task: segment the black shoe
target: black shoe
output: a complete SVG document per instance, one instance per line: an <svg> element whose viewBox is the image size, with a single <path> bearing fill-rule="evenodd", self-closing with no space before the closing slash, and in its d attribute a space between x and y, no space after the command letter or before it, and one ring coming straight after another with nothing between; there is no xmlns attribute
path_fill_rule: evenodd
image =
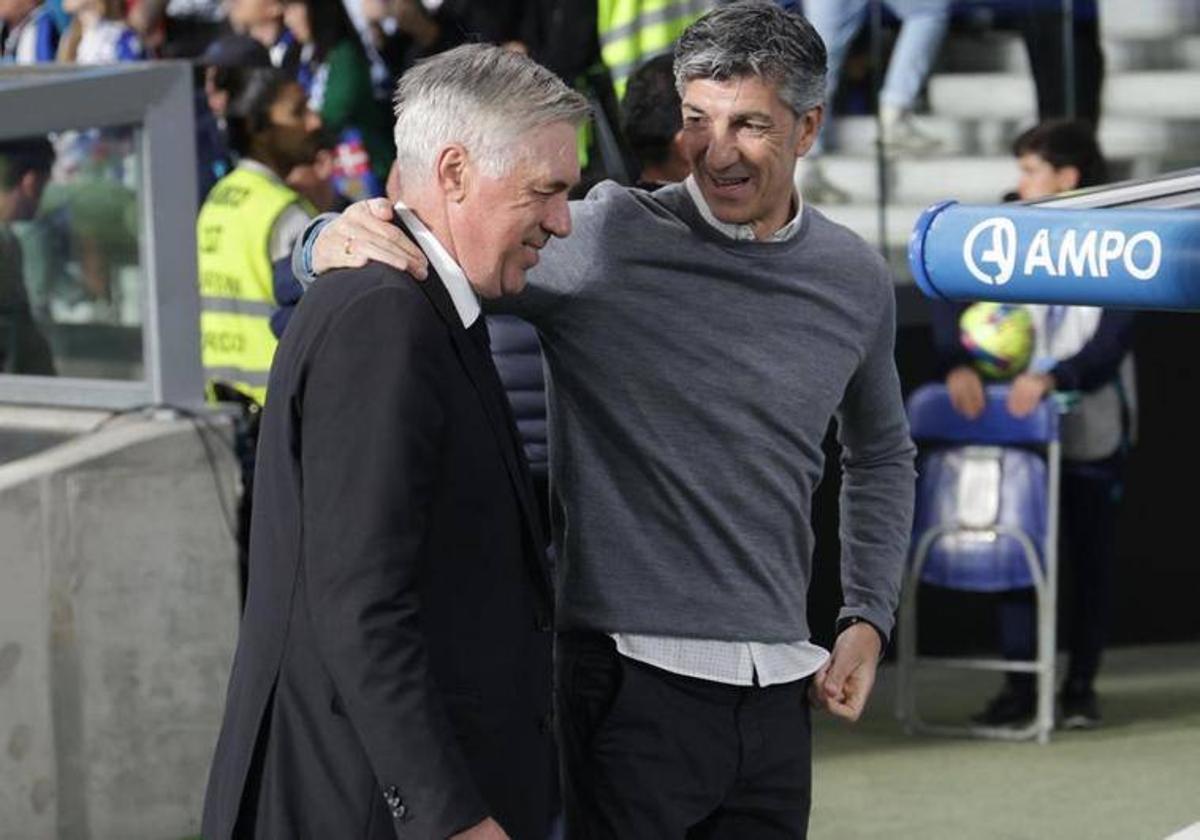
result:
<svg viewBox="0 0 1200 840"><path fill-rule="evenodd" d="M1015 688L1011 685L1006 685L988 704L984 710L971 718L973 723L983 726L1010 726L1029 723L1035 715L1035 696L1032 691Z"/></svg>
<svg viewBox="0 0 1200 840"><path fill-rule="evenodd" d="M1098 727L1101 723L1101 717L1098 704L1097 696L1094 690L1089 689L1080 693L1064 693L1062 697L1062 728L1068 730L1089 730Z"/></svg>

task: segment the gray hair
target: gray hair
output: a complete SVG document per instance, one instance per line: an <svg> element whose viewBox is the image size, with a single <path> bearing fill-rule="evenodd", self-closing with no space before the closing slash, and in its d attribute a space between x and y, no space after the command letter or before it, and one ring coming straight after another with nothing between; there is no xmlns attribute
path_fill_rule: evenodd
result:
<svg viewBox="0 0 1200 840"><path fill-rule="evenodd" d="M825 102L827 54L823 41L809 22L799 15L787 12L769 0L743 0L716 9L700 18L686 29L677 45L674 70L677 87L682 97L686 83L696 79L726 80L755 76L777 85L780 97L798 115Z"/></svg>
<svg viewBox="0 0 1200 840"><path fill-rule="evenodd" d="M589 117L588 101L561 81L555 74L522 55L491 45L469 44L444 52L413 67L402 76L396 88L394 136L401 172L430 176L438 152L449 143L461 143L490 177L505 175L522 151L517 138L530 131L559 121L578 126Z"/></svg>

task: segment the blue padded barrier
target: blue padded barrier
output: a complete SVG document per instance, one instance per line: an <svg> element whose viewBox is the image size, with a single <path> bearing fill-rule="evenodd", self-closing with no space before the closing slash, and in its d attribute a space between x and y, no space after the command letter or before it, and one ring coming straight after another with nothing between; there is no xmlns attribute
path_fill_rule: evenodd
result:
<svg viewBox="0 0 1200 840"><path fill-rule="evenodd" d="M1200 209L1059 209L1020 205L982 206L963 205L950 201L931 205L917 221L909 242L909 264L918 286L929 297L951 300L987 300L1004 302L1058 303L1145 309L1200 310Z"/></svg>

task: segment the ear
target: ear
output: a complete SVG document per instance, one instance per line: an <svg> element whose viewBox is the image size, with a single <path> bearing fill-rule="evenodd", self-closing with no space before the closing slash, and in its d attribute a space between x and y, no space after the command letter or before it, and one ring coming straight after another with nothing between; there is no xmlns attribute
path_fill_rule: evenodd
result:
<svg viewBox="0 0 1200 840"><path fill-rule="evenodd" d="M807 110L797 118L794 149L797 157L802 157L808 153L817 138L824 119L824 105L818 105Z"/></svg>
<svg viewBox="0 0 1200 840"><path fill-rule="evenodd" d="M1080 170L1076 166L1068 165L1055 170L1055 180L1059 192L1074 190L1079 186L1081 178Z"/></svg>
<svg viewBox="0 0 1200 840"><path fill-rule="evenodd" d="M460 204L466 197L470 176L469 156L466 149L461 144L453 143L443 148L439 153L435 162L435 169L438 185L447 199Z"/></svg>

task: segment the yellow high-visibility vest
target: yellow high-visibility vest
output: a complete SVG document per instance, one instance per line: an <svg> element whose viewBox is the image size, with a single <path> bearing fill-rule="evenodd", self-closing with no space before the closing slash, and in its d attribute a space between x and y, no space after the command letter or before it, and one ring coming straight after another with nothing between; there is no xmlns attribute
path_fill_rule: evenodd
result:
<svg viewBox="0 0 1200 840"><path fill-rule="evenodd" d="M238 167L216 183L204 202L197 221L201 318L202 363L207 380L228 382L263 405L266 397L267 381L277 341L270 328L270 318L276 306L269 248L272 228L285 209L301 199L299 194L277 181L248 168Z"/></svg>
<svg viewBox="0 0 1200 840"><path fill-rule="evenodd" d="M716 6L715 0L598 0L598 29L601 57L608 69L618 98L623 97L629 76L644 62L656 56L670 51L687 26Z"/></svg>

